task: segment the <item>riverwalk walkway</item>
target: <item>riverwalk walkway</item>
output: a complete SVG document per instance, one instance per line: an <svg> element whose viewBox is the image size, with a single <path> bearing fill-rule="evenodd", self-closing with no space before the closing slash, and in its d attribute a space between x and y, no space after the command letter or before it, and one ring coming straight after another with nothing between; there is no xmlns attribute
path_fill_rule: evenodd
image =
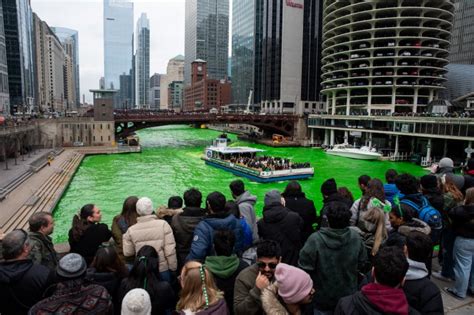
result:
<svg viewBox="0 0 474 315"><path fill-rule="evenodd" d="M40 168L30 174L16 187L12 189L0 203L0 240L2 234L18 228L27 229L28 218L34 213L40 211L52 212L74 175L84 156L91 154L110 154L134 152L138 152L141 148L99 147L83 147L79 148L69 148L62 150L46 150L38 151L36 155L17 159L17 166L10 159L8 169L5 171L5 164L0 162L0 189L12 182L16 181L27 172L31 171L31 166ZM469 297L462 301L456 299L442 291L443 287L453 285L453 283L445 283L433 278L432 279L441 290L446 315L474 315L474 298ZM49 167L46 163L44 157L53 152L58 153ZM68 250L67 244L56 244L57 251L63 252ZM437 259L433 259L433 269L438 270Z"/></svg>

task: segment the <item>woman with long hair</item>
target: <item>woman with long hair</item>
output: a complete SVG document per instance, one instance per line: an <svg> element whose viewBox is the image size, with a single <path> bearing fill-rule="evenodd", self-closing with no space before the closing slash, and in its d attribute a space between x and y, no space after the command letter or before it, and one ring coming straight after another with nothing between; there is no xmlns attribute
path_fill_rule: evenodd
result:
<svg viewBox="0 0 474 315"><path fill-rule="evenodd" d="M158 254L152 246L144 245L138 252L131 270L128 277L122 280L118 293L119 301L122 301L123 297L131 290L137 288L141 288L147 291L152 302L152 314L166 314L174 308L176 300L174 291L168 282L164 281L161 281L159 270L159 259ZM120 308L120 305L114 305L119 308Z"/></svg>
<svg viewBox="0 0 474 315"><path fill-rule="evenodd" d="M116 249L119 256L121 260L125 262L125 259L123 253L123 236L129 227L133 225L137 222L136 204L139 198L135 196L130 196L125 199L122 208L122 212L118 215L113 218L112 227L112 234L116 245ZM131 264L134 261L130 261Z"/></svg>
<svg viewBox="0 0 474 315"><path fill-rule="evenodd" d="M227 306L225 302L223 293L218 290L214 282L212 274L208 271L204 265L196 261L190 261L185 264L181 272L180 281L182 289L180 294L180 298L177 305L177 310L181 314L196 314L203 315L208 314L221 315L228 315L229 313Z"/></svg>
<svg viewBox="0 0 474 315"><path fill-rule="evenodd" d="M80 209L79 213L73 217L72 226L69 232L69 236L70 252L79 254L84 257L88 265L92 262L98 248L102 243L110 240L112 234L107 225L103 223L100 223L102 215L100 210L95 204L87 204Z"/></svg>

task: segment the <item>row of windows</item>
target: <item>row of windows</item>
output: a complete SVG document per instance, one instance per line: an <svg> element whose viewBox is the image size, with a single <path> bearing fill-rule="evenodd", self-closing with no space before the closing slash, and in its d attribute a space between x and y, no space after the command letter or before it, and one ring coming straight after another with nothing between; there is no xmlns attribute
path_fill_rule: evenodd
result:
<svg viewBox="0 0 474 315"><path fill-rule="evenodd" d="M81 142L83 141L82 137L78 136L76 141ZM70 142L73 142L74 140L72 136L69 137ZM92 138L93 143L94 142L96 141L96 137L94 135ZM87 142L89 141L88 137L86 136L84 141ZM101 136L100 139L101 142L104 141L103 138L103 136ZM108 141L111 141L111 137L109 135L108 137ZM62 138L62 142L66 141L65 140L63 136Z"/></svg>
<svg viewBox="0 0 474 315"><path fill-rule="evenodd" d="M83 124L77 124L77 128L81 128L81 126L84 126L84 129L88 129L88 125L87 124L81 125ZM64 128L69 128L69 124L64 124ZM72 128L76 127L76 124L71 124L70 127ZM110 130L110 124L108 124L106 125L108 130ZM103 124L101 124L99 125L101 130L103 129ZM95 124L92 124L93 130L95 130Z"/></svg>

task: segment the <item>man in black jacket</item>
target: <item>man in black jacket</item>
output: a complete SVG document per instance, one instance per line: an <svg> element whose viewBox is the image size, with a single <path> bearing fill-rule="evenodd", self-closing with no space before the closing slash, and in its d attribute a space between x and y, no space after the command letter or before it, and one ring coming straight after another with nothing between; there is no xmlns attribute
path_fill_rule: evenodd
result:
<svg viewBox="0 0 474 315"><path fill-rule="evenodd" d="M32 260L28 258L31 246L27 232L23 230L18 229L7 234L2 240L4 262L0 263L0 296L2 301L0 304L0 313L3 315L10 315L27 314L29 308L42 299L46 290L54 281L54 275L47 267L38 264L34 264Z"/></svg>
<svg viewBox="0 0 474 315"><path fill-rule="evenodd" d="M297 266L299 252L303 245L301 238L301 230L303 226L303 221L297 213L291 211L284 206L284 200L277 190L272 190L266 193L264 201L263 218L257 222L260 239L269 240L275 240L280 246L282 254L282 262L290 265Z"/></svg>
<svg viewBox="0 0 474 315"><path fill-rule="evenodd" d="M350 209L352 205L352 202L344 197L338 193L337 185L334 178L330 178L324 182L321 186L321 192L323 196L323 208L321 209L320 216L318 219L318 230L322 227L327 227L329 226L327 218L327 212L333 203L340 202L346 205Z"/></svg>
<svg viewBox="0 0 474 315"><path fill-rule="evenodd" d="M444 201L443 194L439 187L438 178L434 175L429 174L421 177L420 180L422 194L426 197L431 205L441 213L443 212L444 208Z"/></svg>
<svg viewBox="0 0 474 315"><path fill-rule="evenodd" d="M406 274L403 289L410 306L414 308L423 314L443 314L444 310L441 294L439 288L428 278L428 271L425 263L428 257L431 257L432 242L429 236L423 233L416 231L411 231L406 238L406 249L407 260L409 264L409 268Z"/></svg>

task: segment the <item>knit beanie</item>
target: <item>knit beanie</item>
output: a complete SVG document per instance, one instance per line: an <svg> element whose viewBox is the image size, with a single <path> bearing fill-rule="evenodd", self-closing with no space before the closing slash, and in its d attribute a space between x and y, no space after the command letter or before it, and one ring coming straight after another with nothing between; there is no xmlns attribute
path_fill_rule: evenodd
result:
<svg viewBox="0 0 474 315"><path fill-rule="evenodd" d="M148 292L140 288L136 288L128 292L123 299L122 304L121 314L124 315L151 315L151 301Z"/></svg>
<svg viewBox="0 0 474 315"><path fill-rule="evenodd" d="M321 190L321 191L323 195L327 196L337 193L337 186L336 182L334 178L331 178L322 183Z"/></svg>
<svg viewBox="0 0 474 315"><path fill-rule="evenodd" d="M277 190L271 190L265 194L264 200L264 204L265 206L276 205L280 205L281 203L281 195L279 191Z"/></svg>
<svg viewBox="0 0 474 315"><path fill-rule="evenodd" d="M444 158L443 158L439 161L438 166L440 168L444 168L449 167L447 168L452 168L454 167L454 163L452 159L447 157L446 157Z"/></svg>
<svg viewBox="0 0 474 315"><path fill-rule="evenodd" d="M153 212L153 204L150 198L146 197L143 197L139 199L136 204L136 210L138 215L141 216L151 215Z"/></svg>
<svg viewBox="0 0 474 315"><path fill-rule="evenodd" d="M69 253L59 260L58 267L57 265L56 271L59 276L68 279L73 279L78 278L85 274L87 267L85 259L80 255L76 253Z"/></svg>
<svg viewBox="0 0 474 315"><path fill-rule="evenodd" d="M430 189L437 188L438 184L438 180L436 176L434 175L425 175L421 177L420 182L421 186L425 189Z"/></svg>
<svg viewBox="0 0 474 315"><path fill-rule="evenodd" d="M287 304L295 304L301 302L305 297L309 295L313 287L313 282L310 276L304 271L296 267L282 263L279 263L276 268L275 273L275 278L278 285L278 293Z"/></svg>

